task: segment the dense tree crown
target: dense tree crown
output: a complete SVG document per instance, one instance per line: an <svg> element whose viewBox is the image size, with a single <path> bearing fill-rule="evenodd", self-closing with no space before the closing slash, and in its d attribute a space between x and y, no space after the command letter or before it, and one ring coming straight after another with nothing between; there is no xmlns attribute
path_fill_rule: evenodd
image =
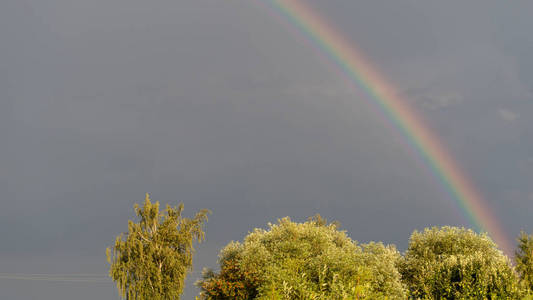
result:
<svg viewBox="0 0 533 300"><path fill-rule="evenodd" d="M110 276L116 282L120 295L130 300L143 300L147 299L160 300L172 300L179 299L182 292L186 275L192 266L192 258L194 250L193 245L194 240L201 242L204 238L203 225L207 220L207 210L203 210L197 213L195 217L191 219L182 217L183 203L176 207L167 206L163 211L159 211L159 202L151 203L148 193L142 207L136 204L134 208L136 215L139 219L138 224L133 221L128 221L128 232L117 237L114 246L107 249L108 260L111 265L110 270Z"/></svg>
<svg viewBox="0 0 533 300"><path fill-rule="evenodd" d="M485 234L480 235L468 229L445 226L441 228L436 227L419 232L415 231L412 235L405 255L400 267L404 282L408 285L412 299L519 299L518 279L515 274L508 258L499 250L491 239Z"/></svg>
<svg viewBox="0 0 533 300"><path fill-rule="evenodd" d="M516 268L518 274L520 275L522 288L526 290L529 294L533 292L533 236L529 235L522 231L517 240L518 242L518 246L515 254Z"/></svg>
<svg viewBox="0 0 533 300"><path fill-rule="evenodd" d="M277 224L269 224L269 230L256 229L245 238L243 243L232 242L221 251L220 258L221 272L206 271L203 279L197 283L202 289L201 297L205 299L381 299L386 297L400 299L405 297L405 290L395 265L400 258L398 251L393 246L385 246L380 243L373 243L361 246L349 238L344 231L338 230L337 224L328 224L320 216L303 223L296 223L287 218L279 220Z"/></svg>

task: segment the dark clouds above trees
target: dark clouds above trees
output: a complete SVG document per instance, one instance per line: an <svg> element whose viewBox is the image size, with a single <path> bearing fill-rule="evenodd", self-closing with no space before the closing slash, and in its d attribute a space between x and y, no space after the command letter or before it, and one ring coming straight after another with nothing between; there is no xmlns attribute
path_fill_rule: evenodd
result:
<svg viewBox="0 0 533 300"><path fill-rule="evenodd" d="M363 99L353 93L315 55L314 51L296 39L259 7L249 3L205 0L197 1L9 1L0 3L0 186L2 190L0 217L0 264L5 272L76 272L74 268L106 273L104 250L133 215L132 205L149 192L160 202L185 203L186 212L206 208L214 210L207 228L207 243L200 247L198 268L215 265L217 249L231 240L239 240L252 228L288 215L299 221L318 212L330 219L338 219L356 240L378 239L404 248L412 229L441 224L468 225L440 187L430 178L380 120L367 109ZM533 43L526 30L533 25L527 13L533 9L528 1L509 3L494 1L420 3L415 1L354 3L342 0L312 3L364 50L384 75L409 97L469 174L511 234L533 230L530 220L533 171L533 125L528 117L533 111L531 56ZM32 298L16 289L24 284L1 280L0 287L13 299ZM64 288L60 296L50 287L41 299L59 299L77 288ZM113 285L86 299L114 297ZM27 293L42 286L28 285ZM58 259L60 255L80 259Z"/></svg>

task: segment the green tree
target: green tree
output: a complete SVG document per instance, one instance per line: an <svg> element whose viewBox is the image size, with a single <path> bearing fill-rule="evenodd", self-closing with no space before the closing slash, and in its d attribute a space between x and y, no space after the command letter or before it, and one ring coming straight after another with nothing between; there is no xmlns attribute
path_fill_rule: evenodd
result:
<svg viewBox="0 0 533 300"><path fill-rule="evenodd" d="M447 226L440 228L427 228L422 232L415 231L412 235L403 262L399 265L403 280L407 285L413 299L519 299L518 279L508 258L499 250L494 242L485 234L478 234L468 229Z"/></svg>
<svg viewBox="0 0 533 300"><path fill-rule="evenodd" d="M193 245L194 240L201 242L204 238L203 226L207 219L208 210L202 210L192 219L182 217L183 203L176 207L167 206L163 211L159 211L159 202L151 203L149 195L147 193L143 208L136 204L134 207L136 215L139 219L139 223L129 220L128 225L128 233L119 235L116 239L114 247L107 248L106 252L110 266L110 276L116 282L120 297L132 300L148 299L159 300L172 300L179 299L184 287L184 281L188 272L192 267L192 259L194 250Z"/></svg>
<svg viewBox="0 0 533 300"><path fill-rule="evenodd" d="M243 243L231 242L221 251L220 260L221 271L217 274L211 271L204 272L204 279L197 283L202 290L201 295L203 299L359 299L404 299L405 291L400 279L400 275L395 266L400 255L394 247L376 243L360 246L348 237L344 231L339 230L337 223L329 223L317 215L315 218L303 223L296 223L287 218L280 219L277 224L269 224L269 230L257 229L247 235Z"/></svg>
<svg viewBox="0 0 533 300"><path fill-rule="evenodd" d="M529 294L533 293L533 236L529 235L522 231L517 239L518 243L517 249L515 253L515 257L516 269L520 277L521 285Z"/></svg>

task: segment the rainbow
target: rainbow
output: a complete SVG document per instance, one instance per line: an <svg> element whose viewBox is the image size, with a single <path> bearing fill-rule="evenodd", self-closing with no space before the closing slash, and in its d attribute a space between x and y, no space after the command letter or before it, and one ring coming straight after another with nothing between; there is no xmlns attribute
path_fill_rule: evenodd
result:
<svg viewBox="0 0 533 300"><path fill-rule="evenodd" d="M417 154L417 158L423 161L425 165L459 207L470 224L478 231L487 232L503 251L508 255L512 254L512 247L507 238L501 225L495 217L487 203L437 137L424 123L421 118L398 93L396 88L386 80L356 46L345 38L311 7L304 0L257 0L261 4L266 5L295 30L309 41L335 65L349 83L365 91L372 103L385 117L402 136L412 150Z"/></svg>

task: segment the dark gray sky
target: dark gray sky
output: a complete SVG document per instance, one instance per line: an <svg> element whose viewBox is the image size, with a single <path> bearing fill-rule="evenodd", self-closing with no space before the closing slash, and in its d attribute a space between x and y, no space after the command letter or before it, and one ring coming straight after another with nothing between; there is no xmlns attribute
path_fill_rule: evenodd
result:
<svg viewBox="0 0 533 300"><path fill-rule="evenodd" d="M200 246L185 299L193 299L196 292L192 285L202 267L215 267L218 250L231 240L241 240L249 230L288 215L298 221L316 213L340 221L351 237L359 241L380 240L405 248L411 231L433 225L469 225L456 206L387 127L365 104L369 100L354 92L311 49L253 1L172 0L4 0L0 2L0 274L1 299L118 299L113 283L33 281L1 278L15 274L107 274L105 251L133 215L132 204L142 202L146 191L162 203L184 203L187 215L206 207L213 211L207 227L207 242ZM425 118L491 205L512 239L520 230L533 231L533 68L532 1L320 1L309 1L359 47Z"/></svg>

